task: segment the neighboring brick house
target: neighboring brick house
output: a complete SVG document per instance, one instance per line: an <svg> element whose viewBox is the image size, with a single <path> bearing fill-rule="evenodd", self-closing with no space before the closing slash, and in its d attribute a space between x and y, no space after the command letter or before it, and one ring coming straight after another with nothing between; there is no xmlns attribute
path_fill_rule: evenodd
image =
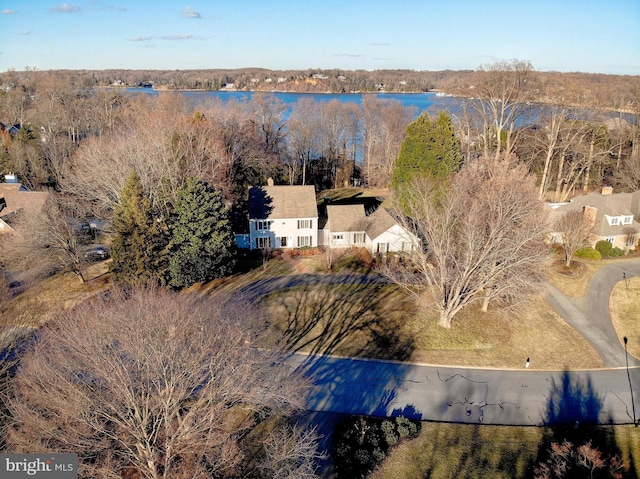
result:
<svg viewBox="0 0 640 479"><path fill-rule="evenodd" d="M590 229L589 245L593 247L599 240L607 240L615 247L622 249L634 249L637 244L640 227L638 220L640 212L640 191L629 193L618 193L614 194L611 187L604 187L600 193L594 192L586 195L573 198L570 202L554 206L550 216L550 224L554 223L559 216L570 211L583 211L585 221ZM550 232L550 238L552 242L561 242L562 232Z"/></svg>
<svg viewBox="0 0 640 479"><path fill-rule="evenodd" d="M268 186L253 187L249 189L248 203L249 213L249 249L318 247L318 214L315 190L313 185L299 186L274 186L270 179Z"/></svg>
<svg viewBox="0 0 640 479"><path fill-rule="evenodd" d="M366 247L372 254L392 252L409 252L419 243L415 236L400 225L392 215L384 207L379 207L368 216L365 211L364 204L351 204L349 205L327 205L327 221L324 228L324 241L323 245L335 248L360 247Z"/></svg>
<svg viewBox="0 0 640 479"><path fill-rule="evenodd" d="M48 192L36 192L30 191L20 183L15 175L5 175L5 183L0 183L0 234L12 230L11 223L22 214L34 214L40 211L48 196Z"/></svg>

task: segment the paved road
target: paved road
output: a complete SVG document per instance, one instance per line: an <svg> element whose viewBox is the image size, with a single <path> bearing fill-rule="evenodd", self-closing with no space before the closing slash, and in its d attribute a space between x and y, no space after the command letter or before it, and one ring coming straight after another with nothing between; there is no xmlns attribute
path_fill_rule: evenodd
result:
<svg viewBox="0 0 640 479"><path fill-rule="evenodd" d="M640 361L627 355L611 324L608 306L609 296L614 285L623 279L622 272L629 278L640 274L640 260L629 260L608 266L597 272L589 283L585 297L578 300L569 298L550 285L547 298L551 305L590 342L602 357L607 369L586 371L550 371L453 368L385 361L330 357L311 357L296 354L290 358L291 367L301 367L316 381L309 398L308 407L311 411L382 416L403 415L421 420L509 425L536 425L571 422L630 423L640 418ZM275 290L305 284L359 284L364 277L356 275L300 275L272 278L247 287L243 292L254 298ZM366 281L378 282L370 277Z"/></svg>
<svg viewBox="0 0 640 479"><path fill-rule="evenodd" d="M633 423L634 417L631 389L636 403L640 401L640 367L630 367L628 377L626 368L589 371L559 371L499 370L438 367L397 362L329 357L310 358L303 355L295 355L290 361L303 367L316 380L308 401L308 409L314 411L381 416L394 416L400 414L417 419L446 422L507 425L538 425L570 422Z"/></svg>

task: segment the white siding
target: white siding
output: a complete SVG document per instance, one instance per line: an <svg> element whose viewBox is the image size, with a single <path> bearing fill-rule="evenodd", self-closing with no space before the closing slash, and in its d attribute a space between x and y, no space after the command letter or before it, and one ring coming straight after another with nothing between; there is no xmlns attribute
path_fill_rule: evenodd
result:
<svg viewBox="0 0 640 479"><path fill-rule="evenodd" d="M271 245L275 248L296 248L298 244L298 236L311 236L311 246L316 248L318 239L317 218L291 218L289 219L272 219L268 229L257 229L256 227L260 220L250 220L251 249L256 249L256 238L261 237L267 237L271 238ZM298 220L306 220L310 222L311 228L298 228ZM286 242L286 246L281 243Z"/></svg>
<svg viewBox="0 0 640 479"><path fill-rule="evenodd" d="M418 243L414 236L399 225L394 225L376 238L367 238L367 247L372 253L401 252L405 251L412 245Z"/></svg>

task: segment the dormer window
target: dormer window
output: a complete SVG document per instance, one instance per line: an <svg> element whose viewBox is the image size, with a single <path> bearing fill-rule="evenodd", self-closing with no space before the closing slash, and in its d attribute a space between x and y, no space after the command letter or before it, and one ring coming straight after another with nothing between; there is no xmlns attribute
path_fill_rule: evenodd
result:
<svg viewBox="0 0 640 479"><path fill-rule="evenodd" d="M616 216L612 216L606 215L605 216L610 227L611 226L616 226L621 224L620 221L620 217Z"/></svg>
<svg viewBox="0 0 640 479"><path fill-rule="evenodd" d="M633 218L632 214L627 216L623 216L623 224L628 225L632 224Z"/></svg>

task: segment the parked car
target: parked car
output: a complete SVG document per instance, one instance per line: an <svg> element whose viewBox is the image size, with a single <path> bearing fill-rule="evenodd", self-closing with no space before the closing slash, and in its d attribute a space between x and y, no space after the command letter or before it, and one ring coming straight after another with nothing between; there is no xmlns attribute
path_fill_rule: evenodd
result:
<svg viewBox="0 0 640 479"><path fill-rule="evenodd" d="M100 261L104 260L109 258L110 256L109 252L106 247L100 246L96 246L86 251L84 255L86 260L91 262Z"/></svg>

